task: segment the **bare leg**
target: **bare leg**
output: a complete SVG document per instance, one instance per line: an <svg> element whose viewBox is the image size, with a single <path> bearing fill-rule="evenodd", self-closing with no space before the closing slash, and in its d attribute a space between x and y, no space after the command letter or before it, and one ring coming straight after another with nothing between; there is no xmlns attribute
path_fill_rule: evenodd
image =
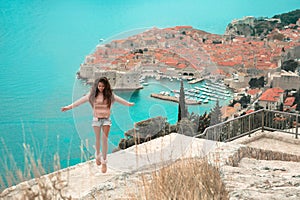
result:
<svg viewBox="0 0 300 200"><path fill-rule="evenodd" d="M102 137L102 151L104 160L106 160L108 148L108 135L110 130L110 126L106 125L102 127L103 132Z"/></svg>
<svg viewBox="0 0 300 200"><path fill-rule="evenodd" d="M103 158L102 167L102 171L104 174L107 170L106 162L107 158L108 144L108 135L110 130L110 126L106 125L102 127L103 132L102 137L102 148Z"/></svg>
<svg viewBox="0 0 300 200"><path fill-rule="evenodd" d="M100 147L101 143L100 140L101 140L100 138L100 134L101 128L96 126L93 126L96 140L95 144L96 152L96 157L95 155L96 163L97 165L101 165L101 159L97 156L100 155Z"/></svg>

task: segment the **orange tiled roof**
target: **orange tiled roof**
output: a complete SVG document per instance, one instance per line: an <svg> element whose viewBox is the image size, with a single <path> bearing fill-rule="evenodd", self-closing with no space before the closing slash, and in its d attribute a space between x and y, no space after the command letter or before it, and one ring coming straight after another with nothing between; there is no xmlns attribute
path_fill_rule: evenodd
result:
<svg viewBox="0 0 300 200"><path fill-rule="evenodd" d="M235 103L234 106L234 108L239 107L242 105L239 103Z"/></svg>
<svg viewBox="0 0 300 200"><path fill-rule="evenodd" d="M88 63L95 64L99 63L104 64L120 64L134 58L128 51L127 47L130 41L138 44L140 40L158 40L158 43L153 46L149 46L148 56L155 56L155 58L161 62L171 57L178 61L176 66L174 62L169 63L175 67L182 68L190 66L198 70L209 66L206 64L212 62L222 66L234 66L242 64L247 68L268 69L277 67L277 62L283 48L287 50L293 47L300 45L299 38L300 40L300 28L296 29L292 29L276 30L285 36L291 38L291 42L277 41L268 41L268 45L265 45L265 41L257 41L242 37L236 37L234 41L226 41L219 35L207 33L206 32L194 29L190 26L178 26L170 28L162 29L155 28L145 32L140 35L133 36L123 40L113 40L111 46L105 46L97 48L93 54L94 58L86 61ZM181 43L174 43L178 38L165 39L164 37L158 39L155 35L161 35L172 32L176 34L179 29L189 29L186 33L187 36L192 38L193 46L198 48L193 49L184 47ZM166 50L163 45L167 40L170 44L170 48ZM213 44L214 40L224 41L222 44ZM130 61L129 65L135 65L138 61ZM207 38L204 44L203 41L203 34ZM201 49L201 53L200 53L194 49ZM140 61L147 58L141 58ZM121 47L124 43L125 47ZM184 37L185 41L188 38Z"/></svg>
<svg viewBox="0 0 300 200"><path fill-rule="evenodd" d="M121 40L123 39L119 40L114 40L115 43L122 43L126 40Z"/></svg>
<svg viewBox="0 0 300 200"><path fill-rule="evenodd" d="M182 69L186 67L186 65L182 63L181 63L177 65L177 69L178 68Z"/></svg>
<svg viewBox="0 0 300 200"><path fill-rule="evenodd" d="M272 88L268 89L271 90L276 93L282 93L285 91L279 87L274 87L276 88Z"/></svg>
<svg viewBox="0 0 300 200"><path fill-rule="evenodd" d="M260 92L260 89L251 89L247 91L247 93L253 96L254 95Z"/></svg>
<svg viewBox="0 0 300 200"><path fill-rule="evenodd" d="M169 28L165 28L162 30L169 31L173 30L174 29L170 27Z"/></svg>
<svg viewBox="0 0 300 200"><path fill-rule="evenodd" d="M164 56L159 52L158 52L156 53L155 54L155 58L159 60Z"/></svg>
<svg viewBox="0 0 300 200"><path fill-rule="evenodd" d="M243 58L241 55L237 55L236 57L233 57L233 61L238 62L242 62Z"/></svg>
<svg viewBox="0 0 300 200"><path fill-rule="evenodd" d="M171 57L169 57L167 58L161 62L165 62L167 65L176 66L178 62L177 60Z"/></svg>
<svg viewBox="0 0 300 200"><path fill-rule="evenodd" d="M253 112L255 111L251 109L247 111L246 110L246 114L248 114Z"/></svg>
<svg viewBox="0 0 300 200"><path fill-rule="evenodd" d="M261 101L265 101L278 102L280 94L284 92L285 91L278 87L274 88L271 88L267 90L263 93L259 99Z"/></svg>
<svg viewBox="0 0 300 200"><path fill-rule="evenodd" d="M229 117L233 115L236 111L237 110L233 107L229 106L225 106L223 107L222 107L221 111L224 118L227 117Z"/></svg>
<svg viewBox="0 0 300 200"><path fill-rule="evenodd" d="M175 26L174 30L175 28L175 30L186 29L191 29L194 27L190 26Z"/></svg>
<svg viewBox="0 0 300 200"><path fill-rule="evenodd" d="M295 100L295 97L287 97L284 102L284 105L287 106L292 106Z"/></svg>

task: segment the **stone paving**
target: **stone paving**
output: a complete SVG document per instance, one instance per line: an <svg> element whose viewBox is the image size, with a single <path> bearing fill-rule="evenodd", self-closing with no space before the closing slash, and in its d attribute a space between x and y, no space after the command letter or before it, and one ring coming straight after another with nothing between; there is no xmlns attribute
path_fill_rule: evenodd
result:
<svg viewBox="0 0 300 200"><path fill-rule="evenodd" d="M280 160L257 159L245 157L240 160L237 166L224 165L222 168L223 175L223 179L230 194L230 199L234 200L243 199L276 199L280 200L285 199L289 199L293 200L300 199L300 160L295 161L297 162L286 161L289 156L287 154L298 157L300 156L300 140L295 138L295 136L279 132L269 132L267 131L263 132L258 131L250 137L246 136L230 143L236 144L243 144L251 148L262 149L266 152L272 151L274 155L279 155L282 159Z"/></svg>
<svg viewBox="0 0 300 200"><path fill-rule="evenodd" d="M152 171L158 169L165 164L172 162L180 158L189 157L202 157L206 156L212 164L217 163L221 168L221 174L232 199L300 199L300 150L300 144L299 140L290 135L282 133L265 131L253 134L228 143L223 143L193 138L174 133L112 154L108 155L108 170L106 174L101 174L101 168L96 166L94 160L83 163L77 165L42 177L50 183L55 179L57 173L65 185L62 190L65 196L72 196L73 199L131 199L132 188L138 190L139 174ZM21 199L21 193L22 189L30 187L34 190L36 188L36 182L32 180L7 189L1 194L0 199Z"/></svg>

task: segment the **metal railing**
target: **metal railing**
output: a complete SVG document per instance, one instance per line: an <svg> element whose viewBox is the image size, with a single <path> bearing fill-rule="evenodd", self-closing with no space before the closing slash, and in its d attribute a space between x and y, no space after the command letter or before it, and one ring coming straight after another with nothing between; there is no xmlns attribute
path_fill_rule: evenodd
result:
<svg viewBox="0 0 300 200"><path fill-rule="evenodd" d="M294 134L296 139L298 138L299 120L299 114L283 112L270 110L262 109L227 121L211 126L205 129L204 132L193 137L218 141L227 142L247 135L250 137L253 132L260 130L263 132L264 130L286 132L284 133Z"/></svg>

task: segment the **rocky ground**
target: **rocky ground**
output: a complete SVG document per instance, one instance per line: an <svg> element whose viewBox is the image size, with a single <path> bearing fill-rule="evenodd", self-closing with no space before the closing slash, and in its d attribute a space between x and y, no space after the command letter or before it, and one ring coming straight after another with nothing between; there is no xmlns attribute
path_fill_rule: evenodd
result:
<svg viewBox="0 0 300 200"><path fill-rule="evenodd" d="M298 162L271 161L251 159L247 158L243 158L240 162L239 167L225 166L222 169L223 178L227 188L230 192L230 199L255 199L259 200L264 199L276 199L280 200L287 199L300 199L300 163Z"/></svg>
<svg viewBox="0 0 300 200"><path fill-rule="evenodd" d="M300 162L294 162L275 160L260 160L244 157L239 162L238 166L223 165L221 168L221 175L232 200L245 199L272 199L277 200L289 199L293 200L300 199ZM142 191L141 185L142 185L141 179L143 173L147 177L148 171L141 172L135 173L127 173L122 175L107 182L108 186L100 186L100 190L94 191L93 196L90 194L83 199L133 199L135 198L140 199L139 195ZM271 137L267 132L263 133L260 132L255 134L250 138L243 138L232 143L237 144L241 143L246 144L250 147L261 148L268 150L279 151L295 155L300 155L300 141L296 140L293 136L280 133L274 133Z"/></svg>
<svg viewBox="0 0 300 200"><path fill-rule="evenodd" d="M112 179L106 182L101 184L95 188L87 195L82 198L82 199L86 200L105 199L122 200L120 199L140 199L140 193L141 195L143 189L141 188L142 182L142 176L146 176L148 175L149 177L149 173L145 172L144 173L143 175L139 172L140 173L124 173L119 176Z"/></svg>
<svg viewBox="0 0 300 200"><path fill-rule="evenodd" d="M280 200L287 199L296 200L300 199L300 162L271 161L259 160L247 158L243 158L238 167L226 166L222 167L221 173L227 189L230 193L230 199L234 200L247 199L251 200L258 199L256 200L267 199L276 199ZM143 194L143 188L141 188L142 182L142 172L130 174L125 173L106 182L100 185L89 194L82 198L86 200L103 199L140 199L139 194ZM143 172L143 177L149 175L149 172Z"/></svg>

